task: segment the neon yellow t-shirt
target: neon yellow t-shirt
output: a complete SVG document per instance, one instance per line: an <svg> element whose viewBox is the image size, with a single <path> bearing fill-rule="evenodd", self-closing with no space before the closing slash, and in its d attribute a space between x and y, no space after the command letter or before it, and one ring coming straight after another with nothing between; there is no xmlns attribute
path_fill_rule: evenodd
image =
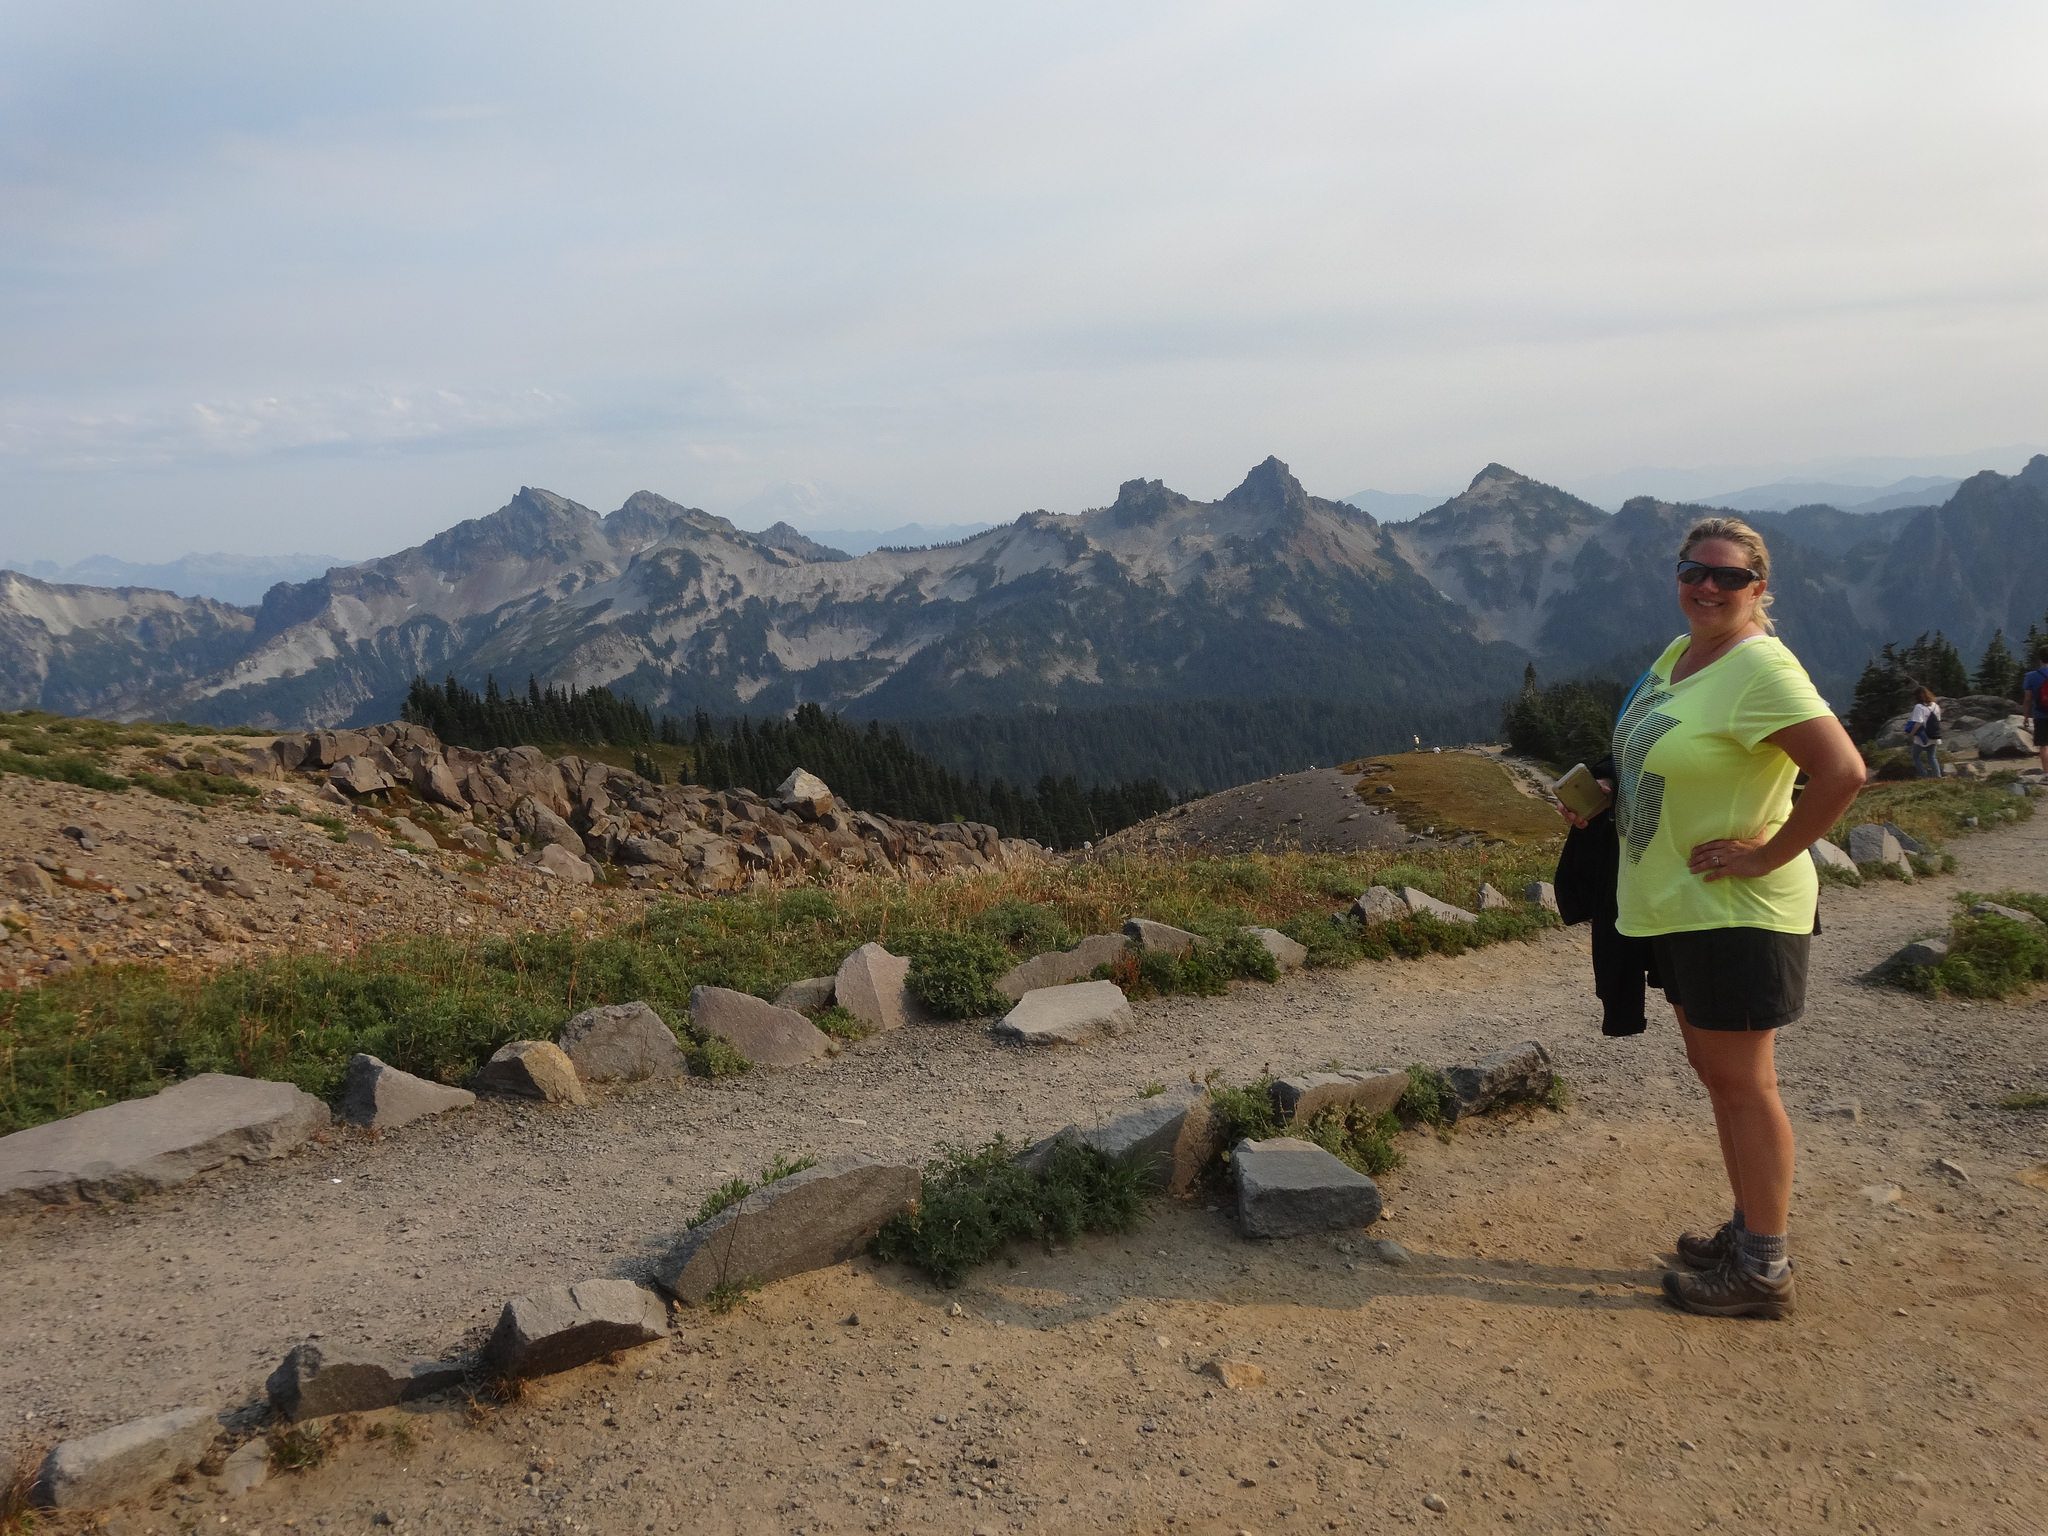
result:
<svg viewBox="0 0 2048 1536"><path fill-rule="evenodd" d="M1800 855L1761 879L1705 880L1687 868L1692 848L1712 839L1773 834L1789 815L1797 765L1765 737L1788 726L1831 714L1798 661L1776 637L1751 638L1680 683L1669 681L1691 638L1681 634L1658 659L1616 725L1613 741L1617 776L1615 813L1621 853L1618 888L1618 931L1634 937L1725 927L1751 927L1790 933L1812 932L1819 883L1812 859Z"/></svg>

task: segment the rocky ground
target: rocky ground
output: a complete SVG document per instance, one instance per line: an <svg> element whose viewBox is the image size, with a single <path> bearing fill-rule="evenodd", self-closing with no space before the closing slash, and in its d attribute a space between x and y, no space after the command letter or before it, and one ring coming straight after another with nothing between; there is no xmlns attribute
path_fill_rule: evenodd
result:
<svg viewBox="0 0 2048 1536"><path fill-rule="evenodd" d="M446 749L418 727L391 724L359 732L318 732L233 747L172 737L158 747L124 749L107 764L139 782L123 793L0 774L0 988L26 985L76 966L143 960L217 966L266 951L343 952L391 934L516 932L609 923L677 890L711 894L838 870L877 869L913 877L1043 855L1042 850L973 823L930 827L837 805L826 786L806 774L803 793L774 800L748 792L652 785L625 771L570 756L550 761L531 746L485 753ZM199 808L144 792L141 783L182 773L206 773L248 789Z"/></svg>
<svg viewBox="0 0 2048 1536"><path fill-rule="evenodd" d="M922 1158L944 1142L1032 1138L1194 1073L1451 1060L1532 1035L1550 1044L1577 1103L1402 1141L1408 1167L1383 1181L1404 1264L1386 1265L1357 1237L1245 1244L1216 1196L1158 1207L1135 1235L1018 1252L949 1293L870 1260L774 1286L735 1315L685 1314L672 1341L532 1386L524 1400L473 1412L452 1401L365 1421L321 1463L230 1501L204 1478L109 1519L113 1531L948 1531L1260 1532L1444 1527L1572 1531L2039 1529L2048 1476L2039 1362L2048 1343L2048 1194L2013 1177L2048 1157L2048 1112L1998 1109L2005 1094L2048 1087L2048 1028L2038 1001L1974 1005L1871 988L1861 975L1905 940L1945 927L1959 890L2041 889L2048 818L1958 843L1958 877L1826 889L1808 1016L1782 1035L1781 1068L1803 1155L1793 1233L1803 1312L1785 1325L1717 1322L1674 1315L1658 1299L1655 1276L1679 1228L1719 1219L1723 1192L1707 1109L1668 1025L1629 1041L1600 1037L1582 929L1480 951L1138 1004L1135 1033L1050 1055L999 1047L976 1025L918 1026L868 1040L827 1069L633 1086L582 1110L489 1103L377 1139L346 1131L284 1163L215 1177L170 1196L0 1223L9 1292L0 1383L14 1436L43 1443L180 1403L251 1399L286 1348L306 1337L433 1355L477 1342L507 1296L584 1275L642 1276L708 1190L790 1151ZM1231 1389L1199 1367L1220 1356L1258 1367L1260 1383Z"/></svg>

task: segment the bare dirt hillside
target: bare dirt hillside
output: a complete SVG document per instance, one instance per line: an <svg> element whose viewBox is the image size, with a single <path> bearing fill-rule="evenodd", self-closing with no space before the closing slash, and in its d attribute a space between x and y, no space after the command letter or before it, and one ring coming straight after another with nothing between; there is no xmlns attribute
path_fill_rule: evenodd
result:
<svg viewBox="0 0 2048 1536"><path fill-rule="evenodd" d="M2048 1195L2012 1177L2048 1157L2048 1114L1995 1107L2012 1090L2048 1086L2048 1025L2037 1001L1973 1005L1872 989L1857 978L1902 941L1944 926L1959 889L2040 888L2048 821L1959 842L1959 877L1826 891L1810 1010L1780 1047L1802 1158L1793 1237L1803 1312L1788 1324L1719 1323L1670 1313L1655 1286L1674 1234L1724 1214L1711 1122L1669 1026L1622 1042L1600 1038L1581 930L1439 959L1310 974L1216 998L1141 1002L1134 1034L1056 1055L1000 1048L973 1025L920 1026L875 1039L825 1069L625 1089L582 1111L490 1104L376 1140L347 1133L285 1163L218 1177L167 1197L6 1222L0 1394L13 1435L44 1442L182 1403L249 1399L287 1348L307 1336L434 1355L476 1340L508 1295L593 1274L639 1275L715 1185L785 1152L926 1155L943 1142L1035 1137L1192 1072L1447 1060L1533 1034L1551 1045L1577 1103L1402 1141L1409 1165L1383 1182L1406 1264L1384 1265L1361 1237L1245 1244L1213 1200L1161 1205L1135 1235L1013 1254L950 1293L870 1260L776 1286L731 1317L686 1313L673 1340L532 1387L526 1400L473 1414L450 1402L362 1423L319 1464L230 1501L203 1478L146 1508L115 1511L107 1530L517 1531L1258 1532L1409 1529L1571 1531L2038 1531L2047 1502ZM1198 1369L1220 1355L1259 1366L1264 1384L1232 1390Z"/></svg>

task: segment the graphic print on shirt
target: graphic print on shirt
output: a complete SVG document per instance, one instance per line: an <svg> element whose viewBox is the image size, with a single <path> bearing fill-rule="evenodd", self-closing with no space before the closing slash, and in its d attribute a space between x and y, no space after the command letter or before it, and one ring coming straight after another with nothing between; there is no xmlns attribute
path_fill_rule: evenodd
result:
<svg viewBox="0 0 2048 1536"><path fill-rule="evenodd" d="M1638 692L1619 722L1614 733L1617 779L1616 818L1620 837L1630 862L1639 864L1655 833L1660 819L1665 781L1661 775L1643 771L1647 757L1658 741L1680 723L1675 717L1657 711L1657 707L1674 696L1671 689L1651 687Z"/></svg>

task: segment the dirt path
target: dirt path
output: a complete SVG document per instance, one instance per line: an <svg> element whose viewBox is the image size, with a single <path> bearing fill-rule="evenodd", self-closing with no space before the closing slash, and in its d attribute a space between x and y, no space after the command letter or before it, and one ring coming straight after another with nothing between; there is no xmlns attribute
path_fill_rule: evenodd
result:
<svg viewBox="0 0 2048 1536"><path fill-rule="evenodd" d="M1958 845L1959 877L1826 893L1808 1017L1783 1035L1782 1071L1802 1143L1794 1235L1804 1312L1785 1326L1718 1323L1673 1315L1656 1299L1657 1258L1682 1226L1718 1219L1722 1193L1706 1109L1668 1026L1627 1042L1600 1038L1581 935L1143 1005L1136 1035L1057 1056L998 1049L970 1027L905 1030L819 1069L722 1085L641 1086L580 1113L495 1105L373 1142L345 1135L312 1154L149 1201L0 1224L7 1290L0 1383L9 1431L49 1440L176 1404L248 1397L288 1346L308 1335L433 1354L475 1337L510 1294L591 1273L637 1274L715 1184L786 1151L924 1155L942 1141L1034 1137L1191 1072L1446 1060L1532 1034L1547 1041L1580 1095L1574 1111L1402 1140L1410 1165L1384 1182L1409 1265L1388 1268L1354 1242L1241 1243L1220 1211L1162 1206L1133 1237L1017 1254L944 1295L902 1270L864 1262L777 1286L733 1318L686 1317L674 1342L535 1386L529 1399L474 1425L453 1406L405 1416L419 1443L364 1439L230 1504L200 1484L114 1529L366 1530L380 1513L411 1531L1253 1531L1495 1527L1545 1531L2040 1529L2047 1501L2048 1197L2009 1178L2048 1155L2048 1115L1987 1108L2016 1087L2048 1087L2048 1030L2040 1004L1929 1003L1854 979L1899 942L1944 925L1957 889L2040 888L2048 818ZM1268 1385L1232 1393L1193 1369L1220 1352L1260 1363ZM1892 1181L1906 1198L1880 1207L1858 1191ZM1931 1172L1936 1156L1962 1164L1967 1184ZM1855 1096L1861 1122L1816 1112Z"/></svg>

